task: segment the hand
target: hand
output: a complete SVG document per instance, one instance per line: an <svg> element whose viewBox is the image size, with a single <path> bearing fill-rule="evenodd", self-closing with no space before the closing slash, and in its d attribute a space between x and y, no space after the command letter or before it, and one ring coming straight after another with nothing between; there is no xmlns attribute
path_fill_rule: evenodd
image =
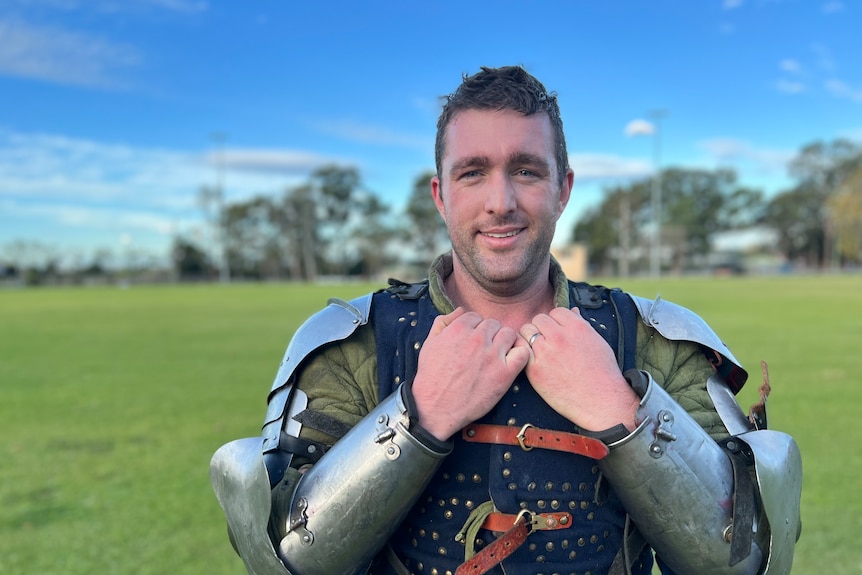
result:
<svg viewBox="0 0 862 575"><path fill-rule="evenodd" d="M467 424L485 415L503 396L530 359L529 347L518 336L517 332L492 319L483 319L478 314L458 308L450 314L436 318L419 355L417 373L412 387L421 426L440 440L446 440Z"/></svg>
<svg viewBox="0 0 862 575"><path fill-rule="evenodd" d="M580 314L578 309L555 308L550 313L535 316L532 322L521 327L520 334L526 343L538 333L531 345L531 354L526 373L535 390L553 409L580 427L592 431L601 431L622 423L631 431L634 427L634 416L640 400L622 376L614 352L607 343Z"/></svg>

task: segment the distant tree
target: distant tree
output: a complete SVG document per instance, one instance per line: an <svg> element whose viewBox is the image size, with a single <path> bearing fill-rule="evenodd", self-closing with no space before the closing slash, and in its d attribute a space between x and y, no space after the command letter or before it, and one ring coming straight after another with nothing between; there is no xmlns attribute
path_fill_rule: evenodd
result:
<svg viewBox="0 0 862 575"><path fill-rule="evenodd" d="M209 237L208 241L211 261L218 266L222 279L228 282L231 274L227 252L225 234L226 208L224 200L224 190L219 186L202 186L197 193L197 202L203 211L204 218L207 223L207 229Z"/></svg>
<svg viewBox="0 0 862 575"><path fill-rule="evenodd" d="M270 197L258 196L250 199L227 206L224 213L224 226L226 256L233 276L249 279L277 278L281 275L282 265L278 254L279 250L272 248L278 243L280 230L273 217L274 205Z"/></svg>
<svg viewBox="0 0 862 575"><path fill-rule="evenodd" d="M183 280L196 280L209 279L212 274L212 266L208 256L202 249L184 238L178 236L174 238L172 250L173 261L177 277Z"/></svg>
<svg viewBox="0 0 862 575"><path fill-rule="evenodd" d="M322 213L318 214L319 239L324 237L330 248L330 254L336 273L343 274L347 272L349 253L350 219L355 215L362 199L358 197L361 187L359 172L355 167L346 167L335 165L328 165L315 170L311 176L311 188L316 206Z"/></svg>
<svg viewBox="0 0 862 575"><path fill-rule="evenodd" d="M830 227L835 235L836 245L839 257L845 262L859 265L862 260L862 165L854 170L839 186L827 203L827 210L829 215Z"/></svg>
<svg viewBox="0 0 862 575"><path fill-rule="evenodd" d="M644 247L645 243L645 228L650 219L649 205L650 181L640 181L627 186L616 186L604 189L604 198L599 204L588 209L576 222L572 234L572 241L587 244L589 264L599 273L606 275L614 274L614 262L617 262L617 272L621 274L629 270L629 263L635 271L641 266L645 253L634 253L634 246Z"/></svg>
<svg viewBox="0 0 862 575"><path fill-rule="evenodd" d="M62 259L60 250L56 247L40 241L22 240L15 240L3 246L6 261L17 270L26 285L40 285L57 281L61 275L59 263Z"/></svg>
<svg viewBox="0 0 862 575"><path fill-rule="evenodd" d="M12 263L3 263L0 267L0 279L16 279L20 275L20 271L16 265Z"/></svg>
<svg viewBox="0 0 862 575"><path fill-rule="evenodd" d="M662 179L663 221L669 231L677 230L676 242L667 240L673 251L672 267L677 271L681 271L693 257L704 256L711 250L711 242L715 233L736 227L730 215L738 212L737 206L730 202L748 194L745 190L737 187L735 171L727 169L718 169L713 171L685 169L671 169L665 171Z"/></svg>
<svg viewBox="0 0 862 575"><path fill-rule="evenodd" d="M771 199L765 209L764 222L776 231L778 236L777 247L790 261L804 260L813 266L818 265L823 251L823 222L819 215L822 209L822 200L818 192L812 188L797 187L778 194Z"/></svg>
<svg viewBox="0 0 862 575"><path fill-rule="evenodd" d="M661 238L662 246L670 248L672 258L666 263L679 272L694 259L710 252L712 239L717 232L746 226L755 220L761 208L761 193L737 185L735 172L727 169L708 170L696 169L668 168L662 172ZM587 243L590 265L606 273L610 273L613 261L630 255L621 253L626 249L623 239L628 238L628 249L637 255L634 265L643 268L644 250L651 240L647 230L652 222L651 181L645 180L605 190L604 198L600 205L588 211L575 223L572 240Z"/></svg>
<svg viewBox="0 0 862 575"><path fill-rule="evenodd" d="M319 266L318 259L323 252L318 223L320 219L313 189L310 185L306 184L285 191L277 211L279 225L285 238L291 254L289 262L292 277L310 282L317 280Z"/></svg>
<svg viewBox="0 0 862 575"><path fill-rule="evenodd" d="M830 218L830 200L852 174L862 166L862 147L846 139L837 139L828 143L819 141L806 145L790 163L789 174L797 180L795 187L776 196L773 201L777 203L767 211L767 222L777 229L790 250L789 258L804 252L809 264L823 267L832 266L837 259L834 255L836 232L833 228L834 218ZM793 221L798 218L805 221Z"/></svg>
<svg viewBox="0 0 862 575"><path fill-rule="evenodd" d="M436 173L432 171L426 171L416 178L406 209L406 214L409 225L404 231L409 245L415 247L419 258L429 261L438 253L440 244L446 241L447 235L445 223L439 213L431 195L431 180Z"/></svg>
<svg viewBox="0 0 862 575"><path fill-rule="evenodd" d="M352 241L356 243L357 253L357 261L352 272L370 278L378 275L385 265L391 262L392 258L387 253L387 247L395 236L397 232L391 227L386 225L384 217L389 212L389 208L375 194L368 194L361 201L358 207L358 220L352 234Z"/></svg>

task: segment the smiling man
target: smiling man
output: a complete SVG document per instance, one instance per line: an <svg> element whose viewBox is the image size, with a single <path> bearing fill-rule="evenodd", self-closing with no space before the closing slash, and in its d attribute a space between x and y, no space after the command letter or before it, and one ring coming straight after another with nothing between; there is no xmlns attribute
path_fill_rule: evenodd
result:
<svg viewBox="0 0 862 575"><path fill-rule="evenodd" d="M307 321L293 337L271 391L262 437L233 441L214 454L211 469L213 484L227 518L231 540L252 575L458 574L651 573L654 557L666 573L788 573L799 529L800 457L793 439L746 419L733 397L748 377L731 353L699 317L681 307L567 279L549 253L555 226L569 199L573 183L556 96L521 67L487 68L465 79L447 101L438 122L435 175L430 191L451 236L452 250L431 263L428 280L414 284L392 282L389 288L349 302L335 301Z"/></svg>

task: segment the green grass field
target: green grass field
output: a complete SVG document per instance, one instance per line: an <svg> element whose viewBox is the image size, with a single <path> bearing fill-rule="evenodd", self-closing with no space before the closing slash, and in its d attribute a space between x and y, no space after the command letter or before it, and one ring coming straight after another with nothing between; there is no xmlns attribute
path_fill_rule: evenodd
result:
<svg viewBox="0 0 862 575"><path fill-rule="evenodd" d="M208 482L208 462L215 449L231 439L258 434L264 412L266 395L289 338L298 325L331 296L351 297L368 291L368 286L215 285L205 286L13 290L0 291L0 573L8 575L194 574L241 574L246 572L227 541L223 519ZM862 574L862 548L855 536L862 531L862 433L859 380L862 369L862 276L763 278L704 278L628 281L622 287L643 296L661 296L697 310L723 338L753 375L740 400L746 407L755 400L761 358L768 362L773 389L769 414L770 427L794 434L804 459L803 536L797 548L794 573Z"/></svg>

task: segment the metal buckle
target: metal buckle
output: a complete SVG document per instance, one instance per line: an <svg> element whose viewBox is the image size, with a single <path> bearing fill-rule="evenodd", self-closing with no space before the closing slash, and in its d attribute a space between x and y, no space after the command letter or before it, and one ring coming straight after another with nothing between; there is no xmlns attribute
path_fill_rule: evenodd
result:
<svg viewBox="0 0 862 575"><path fill-rule="evenodd" d="M570 516L566 513L560 514L556 514L550 513L546 515L531 512L527 509L522 509L516 516L514 524L517 525L523 516L531 532L537 530L546 530L560 528L568 524Z"/></svg>
<svg viewBox="0 0 862 575"><path fill-rule="evenodd" d="M516 436L516 438L521 448L525 451L530 451L534 447L526 445L525 440L525 434L528 428L535 428L535 426L527 422L520 430Z"/></svg>

